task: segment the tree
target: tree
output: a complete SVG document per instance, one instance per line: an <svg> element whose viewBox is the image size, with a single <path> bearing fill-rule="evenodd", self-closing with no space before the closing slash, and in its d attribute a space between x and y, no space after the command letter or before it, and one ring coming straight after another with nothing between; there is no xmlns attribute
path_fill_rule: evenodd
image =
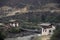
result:
<svg viewBox="0 0 60 40"><path fill-rule="evenodd" d="M9 29L9 32L14 33L19 33L21 31L20 28L16 27L11 27L13 28Z"/></svg>
<svg viewBox="0 0 60 40"><path fill-rule="evenodd" d="M41 22L45 22L45 20L46 16L44 15L42 15L41 18Z"/></svg>
<svg viewBox="0 0 60 40"><path fill-rule="evenodd" d="M57 26L56 30L55 31L50 40L60 40L60 26Z"/></svg>
<svg viewBox="0 0 60 40"><path fill-rule="evenodd" d="M0 40L5 40L3 39L7 36L6 35L4 32L0 31Z"/></svg>

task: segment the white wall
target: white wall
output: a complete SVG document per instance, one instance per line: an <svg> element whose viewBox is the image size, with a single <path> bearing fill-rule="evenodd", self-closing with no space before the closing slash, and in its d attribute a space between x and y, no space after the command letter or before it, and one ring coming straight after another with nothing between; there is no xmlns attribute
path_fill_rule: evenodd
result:
<svg viewBox="0 0 60 40"><path fill-rule="evenodd" d="M55 26L52 26L52 28L45 28L47 29L42 28L42 35L46 35L53 34L53 30L55 30ZM48 31L51 30L51 32Z"/></svg>
<svg viewBox="0 0 60 40"><path fill-rule="evenodd" d="M17 27L19 26L19 23L10 23L10 26Z"/></svg>

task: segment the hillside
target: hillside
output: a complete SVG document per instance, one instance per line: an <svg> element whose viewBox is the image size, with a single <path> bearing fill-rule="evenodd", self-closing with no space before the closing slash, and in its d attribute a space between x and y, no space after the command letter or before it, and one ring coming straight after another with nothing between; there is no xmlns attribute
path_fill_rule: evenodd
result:
<svg viewBox="0 0 60 40"><path fill-rule="evenodd" d="M2 22L12 19L23 20L29 22L36 22L34 23L39 22L60 22L59 20L60 20L59 16L60 18L60 9L59 5L60 7L59 0L55 1L57 0L8 0L10 1L7 0L3 1L5 0L1 0L0 3L1 4L0 7L0 18L1 20L0 21ZM40 11L41 10L43 11ZM51 11L52 10L54 11ZM5 20L4 21L4 19L5 19Z"/></svg>
<svg viewBox="0 0 60 40"><path fill-rule="evenodd" d="M29 8L29 5L26 5L19 8L20 7L16 8L16 7L4 6L0 7L0 18L3 17L8 16L12 16L18 14L23 14L24 13L35 12L33 13L38 12L46 12L51 11L49 12L55 12L59 13L60 11L59 4L55 3L50 3L40 6L40 9L38 5L37 8L35 7L30 6ZM53 10L54 11L52 11L52 10Z"/></svg>
<svg viewBox="0 0 60 40"><path fill-rule="evenodd" d="M60 22L59 20L60 20L59 16L60 17L60 14L55 12L54 13L51 13L51 12L35 12L35 13L32 13L33 12L25 13L25 14L17 14L18 15L8 16L8 17L3 17L3 18L0 18L0 22L8 22L8 21L13 19L14 20L22 21L22 22L33 22L33 23L40 23L40 22L51 22L51 23L57 23ZM22 21L23 20L23 21Z"/></svg>

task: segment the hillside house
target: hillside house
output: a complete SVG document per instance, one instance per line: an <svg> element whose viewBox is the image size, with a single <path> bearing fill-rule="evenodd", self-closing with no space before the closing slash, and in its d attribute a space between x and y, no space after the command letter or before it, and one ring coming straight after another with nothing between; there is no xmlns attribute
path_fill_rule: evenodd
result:
<svg viewBox="0 0 60 40"><path fill-rule="evenodd" d="M41 30L41 35L52 35L54 30L55 30L55 26L53 24L47 23L42 23L37 25L41 26L42 32Z"/></svg>
<svg viewBox="0 0 60 40"><path fill-rule="evenodd" d="M55 26L53 24L49 23L40 23L42 24L38 24L41 28L42 29L41 32L41 37L40 35L41 39L42 40L50 40L50 38L53 33L55 29Z"/></svg>
<svg viewBox="0 0 60 40"><path fill-rule="evenodd" d="M5 23L5 27L11 28L9 27L18 27L19 26L19 22L15 20L9 20L9 22L7 23Z"/></svg>
<svg viewBox="0 0 60 40"><path fill-rule="evenodd" d="M10 20L10 21L9 25L14 27L18 27L19 26L19 22L15 20Z"/></svg>

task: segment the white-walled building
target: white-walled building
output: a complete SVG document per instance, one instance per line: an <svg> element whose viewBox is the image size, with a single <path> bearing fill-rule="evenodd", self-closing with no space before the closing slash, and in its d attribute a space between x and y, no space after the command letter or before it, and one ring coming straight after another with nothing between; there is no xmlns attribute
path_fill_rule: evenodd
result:
<svg viewBox="0 0 60 40"><path fill-rule="evenodd" d="M15 20L10 20L9 23L10 21L9 25L13 27L18 27L19 26L19 22Z"/></svg>
<svg viewBox="0 0 60 40"><path fill-rule="evenodd" d="M53 24L49 23L40 23L42 24L38 24L41 28L41 35L40 33L41 37L40 35L41 39L42 40L50 40L50 38L53 33L55 29L55 26Z"/></svg>
<svg viewBox="0 0 60 40"><path fill-rule="evenodd" d="M41 23L43 24L38 24L41 28L42 29L41 34L42 35L49 35L53 34L54 29L55 31L55 26L49 23Z"/></svg>

